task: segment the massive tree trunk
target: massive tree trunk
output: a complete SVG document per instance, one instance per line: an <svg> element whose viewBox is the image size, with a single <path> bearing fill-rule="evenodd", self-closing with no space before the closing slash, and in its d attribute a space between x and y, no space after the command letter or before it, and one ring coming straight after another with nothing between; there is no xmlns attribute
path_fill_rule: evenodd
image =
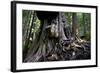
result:
<svg viewBox="0 0 100 73"><path fill-rule="evenodd" d="M38 17L41 21L40 31L38 37L37 37L35 42L34 43L32 47L28 52L27 57L24 61L26 62L26 61L30 62L35 61L41 61L41 59L44 60L50 59L51 61L50 57L52 57L52 61L54 57L54 60L58 59L57 56L56 51L54 50L59 50L56 48L63 49L61 48L60 48L58 44L64 40L68 40L67 39L64 32L64 25L65 21L62 22L63 18L62 20L62 13L58 13L57 12L55 17L54 14L56 13L51 13L47 12L45 14L47 15L42 14L44 15L39 15L43 13L40 12L37 12L37 15ZM49 56L48 57L48 58L45 57Z"/></svg>

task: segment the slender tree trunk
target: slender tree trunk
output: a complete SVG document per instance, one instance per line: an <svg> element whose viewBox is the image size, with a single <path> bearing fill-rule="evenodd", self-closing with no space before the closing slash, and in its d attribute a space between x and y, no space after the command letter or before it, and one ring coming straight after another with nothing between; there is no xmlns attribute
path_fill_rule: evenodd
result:
<svg viewBox="0 0 100 73"><path fill-rule="evenodd" d="M87 30L86 27L87 26L86 23L86 18L84 12L83 15L83 28L84 34L83 35L85 36Z"/></svg>
<svg viewBox="0 0 100 73"><path fill-rule="evenodd" d="M28 31L27 30L28 34L28 35L25 42L25 46L22 48L24 48L23 51L23 59L25 59L27 53L29 48L28 48L30 40L30 39L32 32L32 28L34 24L35 14L33 11L31 14L31 17L29 25L30 27Z"/></svg>
<svg viewBox="0 0 100 73"><path fill-rule="evenodd" d="M77 17L76 13L73 13L72 16L72 36L75 40L77 26Z"/></svg>

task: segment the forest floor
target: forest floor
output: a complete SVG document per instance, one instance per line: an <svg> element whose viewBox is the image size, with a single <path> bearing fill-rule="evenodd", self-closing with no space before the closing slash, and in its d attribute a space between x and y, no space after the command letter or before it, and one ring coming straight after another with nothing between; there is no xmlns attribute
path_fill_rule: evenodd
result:
<svg viewBox="0 0 100 73"><path fill-rule="evenodd" d="M73 60L82 60L91 59L91 45L90 41L87 41L81 40L81 42L75 41L66 47L60 48L59 49L57 48L56 50L52 50L55 51L53 53L46 56L45 59L42 57L41 56L40 60L37 60L41 62L50 61L60 61Z"/></svg>

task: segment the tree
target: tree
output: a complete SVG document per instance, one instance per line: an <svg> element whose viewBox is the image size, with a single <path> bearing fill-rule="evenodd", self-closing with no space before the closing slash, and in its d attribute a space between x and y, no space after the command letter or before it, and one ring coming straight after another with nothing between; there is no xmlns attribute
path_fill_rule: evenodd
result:
<svg viewBox="0 0 100 73"><path fill-rule="evenodd" d="M77 26L77 17L76 13L73 13L72 16L72 35L74 38L75 40Z"/></svg>
<svg viewBox="0 0 100 73"><path fill-rule="evenodd" d="M25 37L23 37L23 45L25 45L23 46L24 49L23 49L23 59L25 59L27 53L30 47L32 39L34 38L32 37L35 32L32 31L32 29L35 29L35 23L34 23L34 20L36 22L36 19L37 17L36 17L36 13L34 11L25 11L22 13L25 14L23 15L24 16L23 18L26 18L26 20L27 22L26 22L25 21L23 22L23 36L25 36ZM24 15L26 14L26 15L29 15L29 17L27 16L25 17ZM26 25L25 23L27 23ZM28 18L29 18L29 19Z"/></svg>
<svg viewBox="0 0 100 73"><path fill-rule="evenodd" d="M90 27L91 29L90 24L90 14L86 13L83 13L83 30L84 34L83 35L85 39L89 40L90 36L90 30L91 32Z"/></svg>

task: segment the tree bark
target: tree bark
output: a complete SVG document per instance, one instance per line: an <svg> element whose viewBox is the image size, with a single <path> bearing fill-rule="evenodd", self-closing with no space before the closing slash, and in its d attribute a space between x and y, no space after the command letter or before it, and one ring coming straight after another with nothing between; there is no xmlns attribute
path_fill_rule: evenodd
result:
<svg viewBox="0 0 100 73"><path fill-rule="evenodd" d="M61 41L67 40L67 39L64 32L64 26L65 22L63 18L62 17L64 16L63 13L59 13L58 15L54 16L49 19L49 18L45 16L45 18L42 18L38 16L40 18L41 22L44 22L40 25L43 26L41 28L43 29L40 29L41 34L38 34L40 35L36 38L39 39L37 41L37 45L32 45L34 46L30 49L32 50L28 52L27 57L24 61L24 62L39 61L40 61L42 56L43 60L46 60L46 56L52 55L51 56L53 55L51 54L55 54L55 50L57 50L57 43L58 45L60 41L61 44ZM45 27L51 27L49 29L45 29L47 28ZM53 14L54 13L50 14L53 15ZM48 32L47 30L48 30L50 31ZM49 35L52 34L54 35ZM59 17L59 21L58 19ZM50 20L51 18L51 22ZM57 60L57 57L56 58Z"/></svg>
<svg viewBox="0 0 100 73"><path fill-rule="evenodd" d="M75 40L77 26L77 18L76 13L73 13L72 16L72 36Z"/></svg>

